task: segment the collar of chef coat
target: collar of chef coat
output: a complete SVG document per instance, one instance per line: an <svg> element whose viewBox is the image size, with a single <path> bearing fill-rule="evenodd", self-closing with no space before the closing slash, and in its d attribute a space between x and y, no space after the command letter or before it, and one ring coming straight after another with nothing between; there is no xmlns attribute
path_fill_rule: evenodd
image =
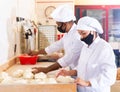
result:
<svg viewBox="0 0 120 92"><path fill-rule="evenodd" d="M93 43L89 46L83 42L84 46L85 46L91 49L94 49L94 46L99 42L101 38L98 36L93 42Z"/></svg>
<svg viewBox="0 0 120 92"><path fill-rule="evenodd" d="M101 38L98 36L89 47L89 48L93 49L92 48L94 49L94 46L99 42Z"/></svg>
<svg viewBox="0 0 120 92"><path fill-rule="evenodd" d="M74 33L72 32L77 31L76 26L75 22L71 28L68 33L65 34L69 34L67 35Z"/></svg>

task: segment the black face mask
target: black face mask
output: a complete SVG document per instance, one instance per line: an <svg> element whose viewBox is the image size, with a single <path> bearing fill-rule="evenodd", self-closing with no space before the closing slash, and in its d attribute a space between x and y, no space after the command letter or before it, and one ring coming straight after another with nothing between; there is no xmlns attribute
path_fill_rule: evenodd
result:
<svg viewBox="0 0 120 92"><path fill-rule="evenodd" d="M65 33L66 32L65 28L64 30L62 29L63 25L63 22L62 25L59 27L57 27L58 31L62 33Z"/></svg>
<svg viewBox="0 0 120 92"><path fill-rule="evenodd" d="M90 32L89 35L85 38L81 39L82 42L83 40L86 44L90 45L93 41L93 36Z"/></svg>

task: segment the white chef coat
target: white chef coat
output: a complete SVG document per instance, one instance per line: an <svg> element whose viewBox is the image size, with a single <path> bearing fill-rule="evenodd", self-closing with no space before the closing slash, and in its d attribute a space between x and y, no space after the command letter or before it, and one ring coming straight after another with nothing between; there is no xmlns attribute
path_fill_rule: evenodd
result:
<svg viewBox="0 0 120 92"><path fill-rule="evenodd" d="M54 52L59 50L64 49L65 54L62 58L58 59L59 60L57 62L63 67L69 66L68 65L67 61L68 62L72 62L72 60L77 61L78 58L79 60L78 56L79 58L80 48L77 52L77 55L73 58L71 60L71 54L70 56L71 51L73 48L74 44L76 41L80 41L80 36L77 31L76 28L76 24L73 24L73 25L70 30L69 32L64 34L63 38L62 38L58 41L55 42L46 48L45 47L45 51L49 54L53 53ZM74 64L71 64L71 67L75 67L77 63L78 62L74 62Z"/></svg>
<svg viewBox="0 0 120 92"><path fill-rule="evenodd" d="M93 43L88 47L89 46L84 45L81 51L81 52L77 68L77 77L81 78L81 79L90 81L91 85L91 87L85 87L78 85L78 92L110 92L110 86L115 82L116 78L116 72L115 57L112 49L110 45L105 41L99 37L97 37Z"/></svg>

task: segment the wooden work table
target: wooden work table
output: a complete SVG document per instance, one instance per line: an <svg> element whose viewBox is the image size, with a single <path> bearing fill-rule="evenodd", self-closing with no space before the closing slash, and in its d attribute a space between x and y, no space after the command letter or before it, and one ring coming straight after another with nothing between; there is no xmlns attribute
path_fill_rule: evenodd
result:
<svg viewBox="0 0 120 92"><path fill-rule="evenodd" d="M10 85L0 85L0 92L77 92L76 89L76 84L72 83L68 83L64 84L59 83L57 84L24 84L14 85L16 84ZM40 66L45 67L50 65L54 63L55 62L38 62L37 64L33 65L21 65L19 62L18 58L13 58L11 59L5 64L1 66L0 67L0 72L3 71L7 72L11 75L13 72L14 71L17 69L22 69L31 68L36 66ZM120 82L118 79L115 84L111 86L111 92L120 92ZM49 72L48 75L54 77L57 70L55 71Z"/></svg>
<svg viewBox="0 0 120 92"><path fill-rule="evenodd" d="M19 84L15 85L17 84L3 85L1 83L0 88L0 92L77 92L76 89L76 84L72 83L67 83L61 84L63 83L59 83L57 84ZM5 64L1 66L0 67L0 72L3 71L4 71L10 74L10 76L13 72L14 71L17 69L24 69L33 67L37 66L41 66L45 67L54 63L55 62L38 62L37 64L33 65L22 65L20 64L18 59L16 58L14 58L10 60ZM47 74L54 77L56 71L54 71L49 73Z"/></svg>
<svg viewBox="0 0 120 92"><path fill-rule="evenodd" d="M112 92L120 92L120 80L117 80L113 86L112 84L111 91Z"/></svg>

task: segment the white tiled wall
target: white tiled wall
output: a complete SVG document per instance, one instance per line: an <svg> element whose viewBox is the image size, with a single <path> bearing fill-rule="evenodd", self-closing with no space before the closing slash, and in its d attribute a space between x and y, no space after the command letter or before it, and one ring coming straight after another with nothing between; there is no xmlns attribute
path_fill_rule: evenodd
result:
<svg viewBox="0 0 120 92"><path fill-rule="evenodd" d="M0 13L1 11L0 20L0 39L1 37L0 42L0 64L2 64L14 56L14 48L16 43L17 45L16 55L20 54L20 31L18 26L20 26L16 21L16 16L21 17L23 17L28 18L33 20L36 18L34 18L36 14L35 13L35 0L0 0Z"/></svg>

